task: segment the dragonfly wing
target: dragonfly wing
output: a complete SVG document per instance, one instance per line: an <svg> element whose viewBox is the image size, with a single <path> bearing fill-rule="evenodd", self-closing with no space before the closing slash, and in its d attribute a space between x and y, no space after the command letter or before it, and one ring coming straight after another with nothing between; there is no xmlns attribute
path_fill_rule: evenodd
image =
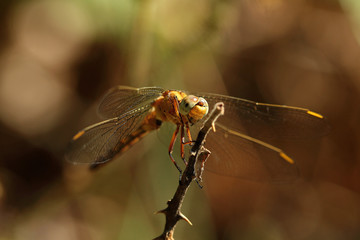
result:
<svg viewBox="0 0 360 240"><path fill-rule="evenodd" d="M225 115L218 119L218 123L219 123L234 131L240 132L269 143L276 139L289 140L302 140L314 137L324 136L329 130L329 126L326 120L321 115L303 108L292 107L281 105L259 103L243 99L215 94L204 94L198 94L208 101L210 111L216 102L224 102L225 106Z"/></svg>
<svg viewBox="0 0 360 240"><path fill-rule="evenodd" d="M200 96L208 100L210 112L216 102L223 102L225 106L225 114L218 119L216 123L216 132L208 135L205 147L212 152L206 164L205 169L211 171L224 175L262 181L266 180L277 181L285 181L296 178L299 174L296 163L291 164L284 153L273 145L278 146L285 142L302 140L324 136L329 130L329 126L326 120L320 115L306 109L301 108L278 105L258 103L244 99L214 94L200 94L196 93L192 95ZM205 118L196 124L194 134L196 132L205 120Z"/></svg>
<svg viewBox="0 0 360 240"><path fill-rule="evenodd" d="M74 136L69 145L66 154L66 159L71 162L76 163L103 163L109 160L122 150L124 140L133 132L139 128L144 118L148 113L152 106L149 104L143 106L140 108L129 111L121 115L90 126L82 130Z"/></svg>
<svg viewBox="0 0 360 240"><path fill-rule="evenodd" d="M245 135L232 132L222 126L219 123L216 128L216 132L210 132L207 137L205 147L211 151L211 155L205 165L205 169L211 172L227 176L238 177L250 180L259 181L272 181L270 182L290 181L296 179L299 174L298 169L295 163L290 163L281 157L280 153L263 145L255 139L253 140Z"/></svg>
<svg viewBox="0 0 360 240"><path fill-rule="evenodd" d="M98 114L105 119L112 118L119 116L125 112L129 111L131 109L136 109L144 105L153 102L157 98L163 94L164 89L156 87L135 88L123 86L118 86L109 90L104 96L99 105L98 110Z"/></svg>

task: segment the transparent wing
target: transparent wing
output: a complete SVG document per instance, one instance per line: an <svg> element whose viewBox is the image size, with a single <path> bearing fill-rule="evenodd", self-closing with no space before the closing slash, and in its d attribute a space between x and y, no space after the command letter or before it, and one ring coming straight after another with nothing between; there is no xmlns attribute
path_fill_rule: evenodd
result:
<svg viewBox="0 0 360 240"><path fill-rule="evenodd" d="M223 175L243 178L248 180L261 181L284 182L295 180L299 176L299 172L296 163L290 163L283 158L280 154L281 152L276 151L261 144L257 141L253 141L245 136L243 137L230 131L218 124L216 128L216 132L210 132L206 140L205 147L211 151L211 154L205 166L206 170Z"/></svg>
<svg viewBox="0 0 360 240"><path fill-rule="evenodd" d="M329 126L327 122L322 116L307 109L302 108L271 104L259 103L243 99L228 96L213 94L202 94L196 95L203 97L208 101L210 111L216 102L224 102L225 106L225 115L219 119L219 123L232 130L246 134L254 138L270 143L274 140L281 138L281 139L292 140L307 139L316 136L322 136L329 132Z"/></svg>
<svg viewBox="0 0 360 240"><path fill-rule="evenodd" d="M82 130L74 136L69 145L65 156L68 161L75 163L103 163L114 157L124 147L123 142L130 134L140 127L144 118L152 107L151 104L147 104L138 108L128 111L117 117L106 120L88 127Z"/></svg>
<svg viewBox="0 0 360 240"><path fill-rule="evenodd" d="M214 94L203 94L195 93L194 95L203 97L208 101L210 110L211 110L216 102L224 102L225 106L225 115L220 117L216 123L216 133L211 132L208 136L205 147L212 151L204 169L224 175L239 177L252 180L258 180L285 181L296 178L299 174L296 163L292 164L287 161L281 150L273 146L284 140L288 141L311 138L316 136L320 137L328 132L329 126L322 116L308 110L301 108L259 103L238 98ZM204 121L204 119L195 125L195 134Z"/></svg>
<svg viewBox="0 0 360 240"><path fill-rule="evenodd" d="M161 96L164 91L164 89L156 87L135 88L123 86L118 86L109 90L104 96L99 105L98 109L98 113L101 117L105 119L117 117L130 109L135 109L140 107L153 101L158 97Z"/></svg>

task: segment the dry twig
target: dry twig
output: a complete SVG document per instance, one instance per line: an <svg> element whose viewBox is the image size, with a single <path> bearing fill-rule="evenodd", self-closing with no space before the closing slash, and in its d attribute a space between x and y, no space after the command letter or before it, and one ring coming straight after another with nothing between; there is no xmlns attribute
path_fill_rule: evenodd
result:
<svg viewBox="0 0 360 240"><path fill-rule="evenodd" d="M193 180L197 177L201 177L202 176L197 176L195 166L196 162L201 158L207 157L210 153L204 146L207 134L212 128L215 132L215 123L218 117L224 114L224 103L217 103L202 127L198 134L196 141L191 149L191 153L189 158L188 163L182 176L179 182L179 185L172 199L167 202L168 207L156 213L164 213L166 217L166 221L164 231L160 236L153 240L174 240L173 236L176 223L181 219L187 221L191 226L192 224L189 219L184 215L180 211L182 204L184 198L187 190ZM201 161L205 161L205 159L201 159Z"/></svg>

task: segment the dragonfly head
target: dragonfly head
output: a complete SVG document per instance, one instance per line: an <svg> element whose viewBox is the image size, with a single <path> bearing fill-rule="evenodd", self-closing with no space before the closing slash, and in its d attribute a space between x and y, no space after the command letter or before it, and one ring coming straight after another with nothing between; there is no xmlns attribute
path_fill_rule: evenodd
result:
<svg viewBox="0 0 360 240"><path fill-rule="evenodd" d="M181 114L188 117L191 123L194 123L198 121L207 115L209 107L207 102L204 98L191 95L187 95L189 96L184 97L180 103L179 107L180 109L179 110Z"/></svg>

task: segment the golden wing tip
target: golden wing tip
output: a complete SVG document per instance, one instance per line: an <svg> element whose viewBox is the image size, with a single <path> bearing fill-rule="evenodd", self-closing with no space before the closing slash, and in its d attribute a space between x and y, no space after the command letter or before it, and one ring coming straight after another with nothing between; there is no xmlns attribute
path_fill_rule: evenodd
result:
<svg viewBox="0 0 360 240"><path fill-rule="evenodd" d="M80 138L85 132L86 131L82 130L80 131L75 135L73 136L72 140L74 141Z"/></svg>
<svg viewBox="0 0 360 240"><path fill-rule="evenodd" d="M291 164L294 164L294 160L287 155L283 152L281 152L279 153L281 158L283 158L283 159Z"/></svg>
<svg viewBox="0 0 360 240"><path fill-rule="evenodd" d="M308 114L316 117L322 119L324 118L321 114L308 110L307 113Z"/></svg>

